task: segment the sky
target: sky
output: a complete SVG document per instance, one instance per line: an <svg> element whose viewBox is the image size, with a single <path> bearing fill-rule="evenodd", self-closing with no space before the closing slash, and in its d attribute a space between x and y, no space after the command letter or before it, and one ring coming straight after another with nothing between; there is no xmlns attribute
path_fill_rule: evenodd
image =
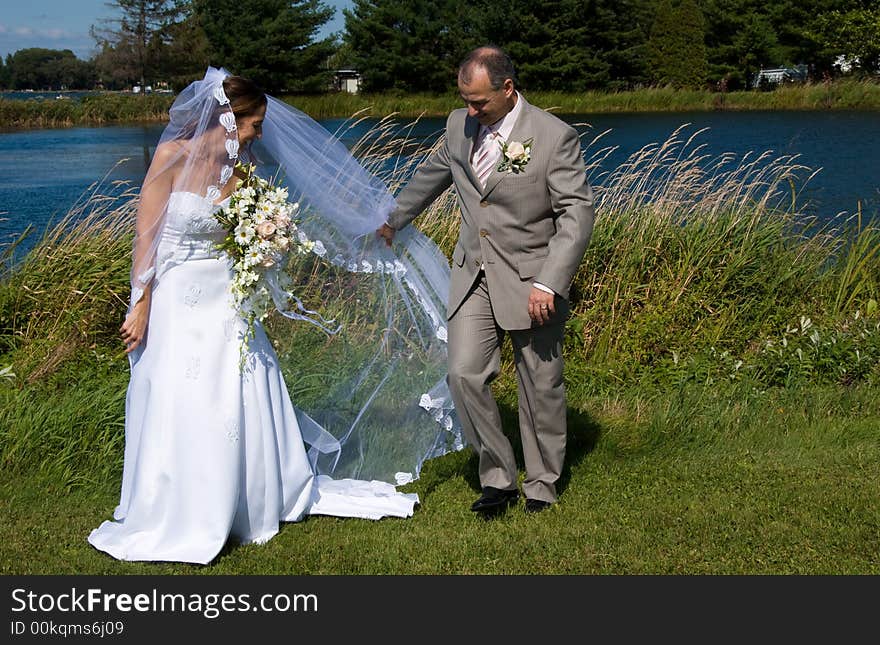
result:
<svg viewBox="0 0 880 645"><path fill-rule="evenodd" d="M114 12L106 6L106 0L0 0L0 54L3 58L20 49L36 47L51 49L71 49L79 59L88 59L94 51L95 43L89 34L90 25L99 24L100 19L114 16ZM321 38L344 28L343 8L352 8L352 0L323 0L324 4L336 9L335 15L317 35Z"/></svg>

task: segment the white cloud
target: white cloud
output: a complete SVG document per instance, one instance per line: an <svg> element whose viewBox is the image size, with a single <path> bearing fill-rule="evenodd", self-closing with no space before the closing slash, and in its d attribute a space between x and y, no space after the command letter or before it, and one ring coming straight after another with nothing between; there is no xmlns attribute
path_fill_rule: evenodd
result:
<svg viewBox="0 0 880 645"><path fill-rule="evenodd" d="M27 26L13 28L13 33L18 36L43 38L52 40L56 40L74 37L78 37L80 34L74 34L65 29L59 28L53 28L37 29ZM7 28L3 27L0 34Z"/></svg>
<svg viewBox="0 0 880 645"><path fill-rule="evenodd" d="M4 34L0 46L0 56L4 57L22 49L35 48L60 49L71 49L79 57L85 60L93 54L94 42L87 34L71 29L52 26L37 27L28 25L22 26L11 26L7 24L0 26L0 34Z"/></svg>

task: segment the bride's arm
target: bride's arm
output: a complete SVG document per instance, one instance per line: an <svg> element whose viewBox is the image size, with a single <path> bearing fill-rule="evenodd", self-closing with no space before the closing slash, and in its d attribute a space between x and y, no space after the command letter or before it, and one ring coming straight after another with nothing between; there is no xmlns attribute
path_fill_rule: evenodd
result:
<svg viewBox="0 0 880 645"><path fill-rule="evenodd" d="M136 217L132 272L133 304L120 330L123 340L126 344L126 354L139 347L145 338L148 324L155 261L157 237L173 184L175 162L179 152L169 145L163 145L158 147L142 188Z"/></svg>

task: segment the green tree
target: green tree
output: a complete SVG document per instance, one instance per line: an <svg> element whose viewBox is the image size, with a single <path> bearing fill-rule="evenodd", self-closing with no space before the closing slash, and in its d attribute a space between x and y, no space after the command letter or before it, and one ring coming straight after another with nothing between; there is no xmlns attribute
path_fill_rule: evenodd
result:
<svg viewBox="0 0 880 645"><path fill-rule="evenodd" d="M753 77L760 68L807 63L800 53L810 51L811 47L798 36L800 28L792 24L796 19L807 20L808 16L803 15L795 6L799 3L821 2L825 0L705 0L704 12L707 23L707 42L709 61L709 77L711 81L727 80L730 89L743 89L749 87ZM785 30L788 45L780 45L778 34ZM799 47L793 46L796 41L800 43Z"/></svg>
<svg viewBox="0 0 880 645"><path fill-rule="evenodd" d="M352 61L360 70L368 90L383 89L445 91L454 88L457 65L468 50L482 44L494 44L504 48L515 62L522 87L526 89L576 91L613 85L621 87L645 80L643 48L649 22L651 0L458 0L401 2L385 0L356 0L353 9L346 12L346 45L350 48Z"/></svg>
<svg viewBox="0 0 880 645"><path fill-rule="evenodd" d="M668 0L659 0L647 47L648 64L653 82L681 87L701 87L708 78L708 62L705 41L705 21L701 10L694 0L683 0L675 6Z"/></svg>
<svg viewBox="0 0 880 645"><path fill-rule="evenodd" d="M354 0L354 8L345 11L345 43L350 51L349 61L361 72L364 88L368 91L388 90L445 92L455 87L457 66L466 52L482 42L476 31L473 10L465 0L412 0L406 3L395 0Z"/></svg>
<svg viewBox="0 0 880 645"><path fill-rule="evenodd" d="M321 91L327 88L331 75L326 63L336 48L335 37L316 40L317 31L333 16L334 10L317 0L193 0L193 7L199 23L207 39L211 64L224 67L233 73L251 78L271 92Z"/></svg>
<svg viewBox="0 0 880 645"><path fill-rule="evenodd" d="M53 65L55 78L61 89L86 89L94 87L97 80L97 73L94 64L89 61L84 61L80 60L74 56L64 56Z"/></svg>
<svg viewBox="0 0 880 645"><path fill-rule="evenodd" d="M594 3L597 7L596 19L590 21L596 25L592 39L596 47L602 51L604 59L608 61L610 78L608 84L609 89L630 89L634 86L640 86L650 81L650 76L647 63L647 44L653 19L654 0L603 0Z"/></svg>
<svg viewBox="0 0 880 645"><path fill-rule="evenodd" d="M860 73L866 75L880 72L880 8L862 8L844 12L835 10L821 16L817 23L818 30L827 46L836 57L838 56Z"/></svg>
<svg viewBox="0 0 880 645"><path fill-rule="evenodd" d="M738 56L736 61L737 69L744 75L747 86L756 77L761 68L779 66L781 62L778 50L778 42L775 31L767 18L761 15L753 14L747 17L739 32L734 36L732 44Z"/></svg>
<svg viewBox="0 0 880 645"><path fill-rule="evenodd" d="M14 89L39 89L54 90L92 87L94 83L94 70L88 62L78 60L72 50L55 50L39 48L29 48L16 51L7 57L6 64L10 87Z"/></svg>
<svg viewBox="0 0 880 645"><path fill-rule="evenodd" d="M832 60L823 43L816 36L814 27L817 19L829 8L829 0L774 0L763 7L759 5L754 9L761 15L765 15L775 36L775 44L769 53L772 59L767 64L790 67L803 64L821 76L821 71L830 68Z"/></svg>
<svg viewBox="0 0 880 645"><path fill-rule="evenodd" d="M195 80L202 78L206 69L210 63L210 46L191 3L187 3L183 8L182 19L167 26L165 30L165 43L155 52L159 69L163 70L163 79L170 83L173 88L179 91Z"/></svg>
<svg viewBox="0 0 880 645"><path fill-rule="evenodd" d="M579 91L608 82L609 66L590 44L587 12L597 4L571 0L548 0L537 2L526 0L509 0L498 2L483 0L479 5L478 32L484 36L484 41L503 47L515 62L521 84L524 89L543 90Z"/></svg>
<svg viewBox="0 0 880 645"><path fill-rule="evenodd" d="M4 64L2 57L0 57L0 89L7 89L11 87L11 79L9 67L8 65ZM7 55L7 59L8 59L10 55Z"/></svg>
<svg viewBox="0 0 880 645"><path fill-rule="evenodd" d="M184 9L184 4L175 0L112 0L105 4L117 12L116 17L102 20L103 27L92 26L91 33L101 50L94 60L100 73L113 82L124 83L137 82L143 87L165 73L159 66L162 48L168 43L168 27L178 21Z"/></svg>
<svg viewBox="0 0 880 645"><path fill-rule="evenodd" d="M522 85L525 89L573 91L602 88L623 89L646 81L644 47L653 11L652 0L501 0L480 0L477 5L478 29L485 42L491 42L505 48L516 63Z"/></svg>

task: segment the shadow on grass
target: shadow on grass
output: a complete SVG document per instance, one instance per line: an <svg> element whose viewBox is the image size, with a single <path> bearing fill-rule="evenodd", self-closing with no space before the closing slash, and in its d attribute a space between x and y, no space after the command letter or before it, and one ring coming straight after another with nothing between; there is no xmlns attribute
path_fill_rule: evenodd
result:
<svg viewBox="0 0 880 645"><path fill-rule="evenodd" d="M467 446L464 450L432 459L426 462L419 479L412 487L405 487L404 491L418 490L421 494L422 502L438 487L450 479L461 478L478 494L481 489L478 471L478 460L476 454ZM565 462L561 476L557 484L557 492L562 496L570 481L572 468L581 463L595 448L601 432L599 424L587 413L571 408L567 408L567 445ZM511 442L517 461L517 466L521 474L524 470L521 443L519 432L518 412L514 407L501 403L499 407L505 434ZM211 563L215 564L241 545L230 539ZM302 521L307 521L311 518L307 517Z"/></svg>
<svg viewBox="0 0 880 645"><path fill-rule="evenodd" d="M557 491L561 496L570 482L572 468L581 463L595 448L601 433L600 425L588 414L580 410L567 408L567 442L565 462L557 487ZM446 480L458 477L463 479L478 494L481 489L478 468L479 464L477 456L469 446L461 451L430 460L421 474L421 488L426 496ZM510 405L499 404L503 430L510 441L516 458L519 471L524 472L521 440L519 430L518 410Z"/></svg>

